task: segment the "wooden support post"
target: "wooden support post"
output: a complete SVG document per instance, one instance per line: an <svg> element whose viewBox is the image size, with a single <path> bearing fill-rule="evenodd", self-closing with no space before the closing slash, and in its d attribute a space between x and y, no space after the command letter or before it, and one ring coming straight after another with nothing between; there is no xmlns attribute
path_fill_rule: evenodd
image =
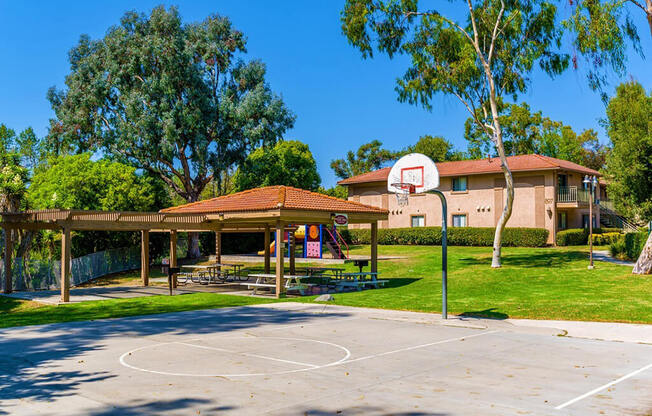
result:
<svg viewBox="0 0 652 416"><path fill-rule="evenodd" d="M150 264L149 247L149 230L142 230L141 233L141 280L143 286L149 286L149 268Z"/></svg>
<svg viewBox="0 0 652 416"><path fill-rule="evenodd" d="M61 296L61 302L69 302L70 298L70 281L71 251L71 234L69 226L62 229L61 250L61 274L60 278Z"/></svg>
<svg viewBox="0 0 652 416"><path fill-rule="evenodd" d="M170 267L177 267L177 230L170 230L170 252L169 259ZM172 287L175 288L177 287L177 278L176 274L172 274Z"/></svg>
<svg viewBox="0 0 652 416"><path fill-rule="evenodd" d="M3 293L8 294L12 292L12 265L13 243L12 237L13 229L6 227L4 230L4 242L5 246L4 251L4 266L5 278L4 282Z"/></svg>
<svg viewBox="0 0 652 416"><path fill-rule="evenodd" d="M292 275L296 274L295 261L295 248L296 250L295 243L295 233L291 232L288 239L289 261L289 271L290 275Z"/></svg>
<svg viewBox="0 0 652 416"><path fill-rule="evenodd" d="M264 273L269 274L270 272L270 255L271 257L270 248L270 226L266 224L265 228L264 243Z"/></svg>
<svg viewBox="0 0 652 416"><path fill-rule="evenodd" d="M275 244L276 252L276 298L284 297L284 277L284 255L283 251L284 229L284 225L281 221L277 221L276 226L276 240Z"/></svg>
<svg viewBox="0 0 652 416"><path fill-rule="evenodd" d="M216 231L215 234L216 242L215 249L215 253L216 263L221 263L221 255L222 249L221 251L222 245L222 232L220 231Z"/></svg>
<svg viewBox="0 0 652 416"><path fill-rule="evenodd" d="M371 272L377 272L378 254L378 225L377 221L371 222Z"/></svg>

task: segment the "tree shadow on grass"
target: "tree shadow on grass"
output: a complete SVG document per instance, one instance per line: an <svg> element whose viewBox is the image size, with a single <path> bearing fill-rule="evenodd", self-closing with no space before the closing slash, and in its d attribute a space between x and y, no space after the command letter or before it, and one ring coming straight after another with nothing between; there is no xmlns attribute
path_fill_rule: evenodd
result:
<svg viewBox="0 0 652 416"><path fill-rule="evenodd" d="M496 307L478 311L469 311L461 313L459 316L479 318L487 318L492 319L503 320L509 318L508 314L498 311Z"/></svg>
<svg viewBox="0 0 652 416"><path fill-rule="evenodd" d="M502 266L515 266L527 268L537 268L560 267L575 261L587 259L587 254L579 251L565 251L561 252L547 251L546 252L526 254L510 255L502 255ZM457 261L465 266L482 265L491 266L491 256L486 257L469 257L461 258Z"/></svg>
<svg viewBox="0 0 652 416"><path fill-rule="evenodd" d="M409 285L423 279L419 278L387 278L388 282L386 282L384 286L380 286L379 289L397 288L400 287ZM378 280L383 280L382 277Z"/></svg>

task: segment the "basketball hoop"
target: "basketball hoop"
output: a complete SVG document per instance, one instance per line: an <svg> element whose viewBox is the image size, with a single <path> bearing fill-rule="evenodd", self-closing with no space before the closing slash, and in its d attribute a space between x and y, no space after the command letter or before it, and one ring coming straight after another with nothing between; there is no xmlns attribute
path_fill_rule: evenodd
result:
<svg viewBox="0 0 652 416"><path fill-rule="evenodd" d="M397 197L397 202L399 206L407 206L409 202L409 195L415 192L416 188L414 184L399 182L393 183L390 185L394 188L396 197Z"/></svg>

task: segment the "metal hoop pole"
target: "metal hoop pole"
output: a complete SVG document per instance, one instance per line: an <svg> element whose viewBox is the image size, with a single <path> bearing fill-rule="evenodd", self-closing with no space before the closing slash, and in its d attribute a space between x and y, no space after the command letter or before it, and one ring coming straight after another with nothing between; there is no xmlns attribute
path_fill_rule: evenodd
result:
<svg viewBox="0 0 652 416"><path fill-rule="evenodd" d="M442 206L442 318L447 320L447 202L443 193L438 190L432 190L431 192L439 196Z"/></svg>

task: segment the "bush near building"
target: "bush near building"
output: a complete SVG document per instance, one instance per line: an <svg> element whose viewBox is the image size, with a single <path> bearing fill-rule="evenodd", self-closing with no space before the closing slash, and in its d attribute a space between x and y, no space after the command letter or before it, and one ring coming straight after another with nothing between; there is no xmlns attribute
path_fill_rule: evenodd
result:
<svg viewBox="0 0 652 416"><path fill-rule="evenodd" d="M611 244L610 249L611 255L616 258L624 260L636 261L641 253L648 237L648 231L635 232L627 233Z"/></svg>
<svg viewBox="0 0 652 416"><path fill-rule="evenodd" d="M441 245L442 239L441 227L420 227L416 228L395 228L378 230L378 244L383 245ZM447 244L453 246L492 246L495 232L494 227L450 227L447 234ZM503 245L515 247L541 247L546 246L549 230L540 228L506 228L503 234ZM358 244L370 244L370 229L348 229L341 232L347 243Z"/></svg>
<svg viewBox="0 0 652 416"><path fill-rule="evenodd" d="M581 229L570 229L559 231L556 237L556 244L560 246L583 245L588 244L589 230L583 228ZM594 244L598 244L595 239L595 235L600 234L605 234L620 233L621 230L617 228L593 228L594 240Z"/></svg>

